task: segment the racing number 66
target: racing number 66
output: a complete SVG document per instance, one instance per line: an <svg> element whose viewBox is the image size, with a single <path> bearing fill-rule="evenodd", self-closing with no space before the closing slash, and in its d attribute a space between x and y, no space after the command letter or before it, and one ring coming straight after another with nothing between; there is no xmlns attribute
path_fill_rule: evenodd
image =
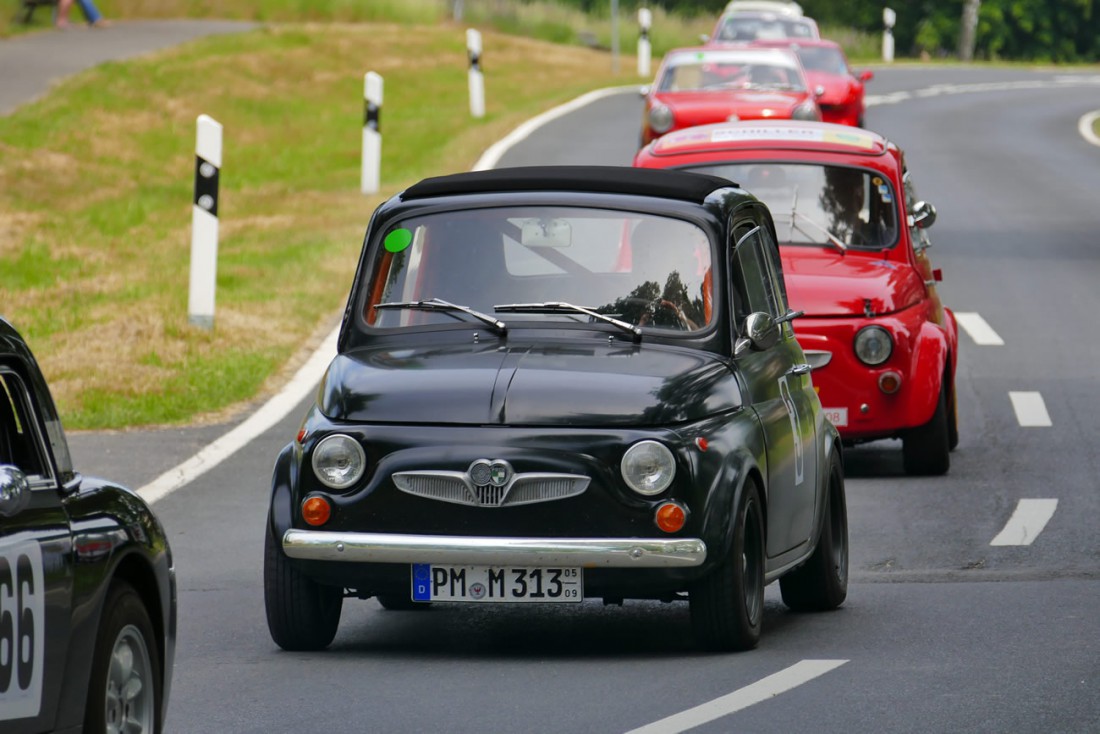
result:
<svg viewBox="0 0 1100 734"><path fill-rule="evenodd" d="M14 570L7 557L0 555L0 694L7 693L11 687L13 676L19 691L27 691L34 681L35 647L36 638L35 613L32 602L36 595L35 578L30 557L23 552L16 556Z"/></svg>

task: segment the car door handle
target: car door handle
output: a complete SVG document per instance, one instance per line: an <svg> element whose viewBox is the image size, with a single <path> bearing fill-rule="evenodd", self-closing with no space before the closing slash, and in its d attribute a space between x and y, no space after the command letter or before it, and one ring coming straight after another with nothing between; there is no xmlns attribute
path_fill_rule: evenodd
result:
<svg viewBox="0 0 1100 734"><path fill-rule="evenodd" d="M812 369L811 365L807 363L797 364L793 366L788 370L788 374L798 375L802 375L810 373Z"/></svg>

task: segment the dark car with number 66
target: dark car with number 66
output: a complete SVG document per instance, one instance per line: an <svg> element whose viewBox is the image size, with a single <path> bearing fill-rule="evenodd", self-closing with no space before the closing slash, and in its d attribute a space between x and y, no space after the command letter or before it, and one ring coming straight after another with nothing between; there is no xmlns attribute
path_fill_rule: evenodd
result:
<svg viewBox="0 0 1100 734"><path fill-rule="evenodd" d="M595 597L612 604L628 599L686 600L695 639L706 650L752 649L760 637L766 584L779 580L784 602L795 610L827 610L842 604L847 592L848 536L840 436L823 415L804 356L793 334L772 218L765 205L727 179L683 172L567 166L504 169L425 179L382 205L371 219L345 313L337 350L297 436L276 458L266 537L264 589L269 629L277 645L289 650L324 649L335 637L344 598L376 598L385 610L423 608L435 603L578 603Z"/></svg>
<svg viewBox="0 0 1100 734"><path fill-rule="evenodd" d="M140 732L161 732L168 699L176 634L176 584L170 549L160 523L140 496L110 482L76 473L56 409L37 362L20 334L0 317L0 730L6 734Z"/></svg>

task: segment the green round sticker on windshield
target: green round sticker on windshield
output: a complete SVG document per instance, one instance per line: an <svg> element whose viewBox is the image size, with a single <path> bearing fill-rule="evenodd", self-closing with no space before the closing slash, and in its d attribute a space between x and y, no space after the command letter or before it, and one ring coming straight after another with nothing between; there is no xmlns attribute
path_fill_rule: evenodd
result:
<svg viewBox="0 0 1100 734"><path fill-rule="evenodd" d="M384 240L384 246L387 251L394 253L400 252L408 247L412 243L413 236L411 230L400 228L389 233Z"/></svg>

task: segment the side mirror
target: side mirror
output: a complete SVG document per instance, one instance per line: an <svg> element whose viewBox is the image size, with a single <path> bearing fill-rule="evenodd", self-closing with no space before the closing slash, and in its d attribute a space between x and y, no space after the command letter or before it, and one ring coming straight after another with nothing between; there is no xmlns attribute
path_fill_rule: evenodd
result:
<svg viewBox="0 0 1100 734"><path fill-rule="evenodd" d="M762 312L754 312L747 316L744 323L744 329L745 337L738 340L735 345L734 356L738 356L747 350L762 351L769 349L779 341L780 332L776 320L769 314Z"/></svg>
<svg viewBox="0 0 1100 734"><path fill-rule="evenodd" d="M819 85L814 88L813 92L816 98L819 98L825 95L826 90L823 85Z"/></svg>
<svg viewBox="0 0 1100 734"><path fill-rule="evenodd" d="M650 92L650 88L647 84L639 88L639 92L640 96L644 98L648 96Z"/></svg>
<svg viewBox="0 0 1100 734"><path fill-rule="evenodd" d="M866 82L872 80L874 77L874 72L871 70L862 70L858 75L858 79L862 82Z"/></svg>
<svg viewBox="0 0 1100 734"><path fill-rule="evenodd" d="M700 34L699 39L700 43L705 44L709 42L710 38L711 37L707 34Z"/></svg>
<svg viewBox="0 0 1100 734"><path fill-rule="evenodd" d="M913 221L914 225L921 229L926 229L932 226L936 222L937 214L935 207L930 203L922 200L915 203L912 213Z"/></svg>
<svg viewBox="0 0 1100 734"><path fill-rule="evenodd" d="M13 465L0 465L0 516L9 517L16 515L26 507L30 500L30 486L25 474Z"/></svg>

